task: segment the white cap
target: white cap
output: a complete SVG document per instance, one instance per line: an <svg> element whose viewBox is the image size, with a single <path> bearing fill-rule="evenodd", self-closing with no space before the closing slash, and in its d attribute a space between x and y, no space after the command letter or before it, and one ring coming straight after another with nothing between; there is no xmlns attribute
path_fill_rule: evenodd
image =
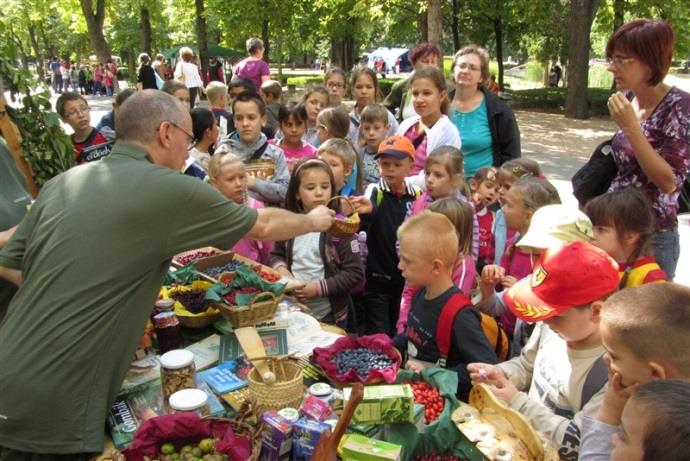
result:
<svg viewBox="0 0 690 461"><path fill-rule="evenodd" d="M525 246L544 249L561 246L570 242L579 241L589 242L593 238L591 221L584 213L574 208L559 204L541 207L533 214L528 231L517 243L518 246Z"/></svg>
<svg viewBox="0 0 690 461"><path fill-rule="evenodd" d="M178 369L186 367L192 364L194 360L194 354L190 351L183 349L176 349L165 353L161 356L160 361L162 367L168 369Z"/></svg>
<svg viewBox="0 0 690 461"><path fill-rule="evenodd" d="M207 405L208 396L203 390L197 389L183 389L172 394L169 398L169 403L171 408L178 411L192 411L204 406Z"/></svg>

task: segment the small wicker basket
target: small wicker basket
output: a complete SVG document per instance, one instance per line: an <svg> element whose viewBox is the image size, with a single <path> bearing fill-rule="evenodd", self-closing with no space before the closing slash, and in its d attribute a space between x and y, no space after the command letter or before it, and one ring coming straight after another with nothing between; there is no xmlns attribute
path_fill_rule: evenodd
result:
<svg viewBox="0 0 690 461"><path fill-rule="evenodd" d="M255 413L258 420L265 411L282 409L287 407L298 408L304 397L303 371L299 366L285 357L267 357L266 359L269 363L269 367L276 377L275 383L269 385L264 383L257 369L252 367L248 377L250 397L256 402Z"/></svg>
<svg viewBox="0 0 690 461"><path fill-rule="evenodd" d="M358 231L360 224L360 218L355 209L354 205L347 196L334 196L327 202L328 204L337 199L344 199L350 206L353 213L345 218L337 219L334 222L328 232L332 235L339 238L346 238L351 236Z"/></svg>
<svg viewBox="0 0 690 461"><path fill-rule="evenodd" d="M230 306L223 304L219 304L220 312L225 319L231 324L233 328L238 328L252 325L273 318L278 305L284 296L278 296L271 292L261 292L256 295L248 306ZM267 297L268 299L261 301L258 300L263 297Z"/></svg>

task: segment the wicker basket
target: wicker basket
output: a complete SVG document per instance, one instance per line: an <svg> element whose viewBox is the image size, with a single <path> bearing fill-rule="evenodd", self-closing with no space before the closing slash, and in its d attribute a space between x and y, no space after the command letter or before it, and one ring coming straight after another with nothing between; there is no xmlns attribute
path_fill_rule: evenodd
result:
<svg viewBox="0 0 690 461"><path fill-rule="evenodd" d="M216 303L211 305L213 309L204 313L194 314L186 310L185 306L178 301L175 301L175 312L181 325L188 328L205 328L221 318L221 313L219 310L221 304ZM190 289L199 290L205 290L209 288L211 283L203 281L197 281L189 285L179 286L175 286L168 288L163 291L163 297L174 299L173 295L178 291L185 291Z"/></svg>
<svg viewBox="0 0 690 461"><path fill-rule="evenodd" d="M264 180L269 178L273 176L275 172L275 162L272 160L255 160L245 164L245 170L247 175L251 176L255 178Z"/></svg>
<svg viewBox="0 0 690 461"><path fill-rule="evenodd" d="M257 294L248 306L230 306L223 304L219 304L220 312L225 319L231 324L233 328L238 328L246 326L250 326L272 318L274 316L277 306L282 299L282 295L278 296L270 292L262 292ZM270 298L263 301L256 301L262 297Z"/></svg>
<svg viewBox="0 0 690 461"><path fill-rule="evenodd" d="M335 220L328 232L335 237L346 238L351 236L358 231L360 224L360 219L358 214L355 210L355 207L348 197L344 196L334 196L328 202L328 204L337 199L343 199L348 202L352 210L352 214L345 218Z"/></svg>
<svg viewBox="0 0 690 461"><path fill-rule="evenodd" d="M253 367L248 376L250 397L256 402L255 414L258 420L265 411L282 409L287 407L298 408L304 397L303 373L301 368L296 364L284 357L267 357L266 359L269 363L269 367L276 377L276 382L270 385L264 384L257 369Z"/></svg>

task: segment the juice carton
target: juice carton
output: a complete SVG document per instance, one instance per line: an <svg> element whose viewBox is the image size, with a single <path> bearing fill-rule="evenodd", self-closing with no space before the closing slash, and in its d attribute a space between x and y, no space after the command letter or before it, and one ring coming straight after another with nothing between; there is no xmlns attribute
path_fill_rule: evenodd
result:
<svg viewBox="0 0 690 461"><path fill-rule="evenodd" d="M369 438L359 434L346 434L341 441L337 452L343 461L399 461L401 457L402 446L383 441Z"/></svg>
<svg viewBox="0 0 690 461"><path fill-rule="evenodd" d="M363 399L359 404L354 412L353 421L356 423L371 423L375 424L409 422L414 422L414 398L411 386L408 384L389 385L369 386L364 388L364 394ZM351 393L351 388L344 388L345 401L347 402Z"/></svg>
<svg viewBox="0 0 690 461"><path fill-rule="evenodd" d="M310 460L312 454L317 445L322 433L327 429L331 429L330 425L325 423L305 418L300 418L295 424L293 428L293 461L303 461Z"/></svg>
<svg viewBox="0 0 690 461"><path fill-rule="evenodd" d="M260 457L260 461L284 461L289 460L292 447L292 424L287 420L274 411L268 411L263 414L262 418L265 423L264 429L262 435L262 447Z"/></svg>

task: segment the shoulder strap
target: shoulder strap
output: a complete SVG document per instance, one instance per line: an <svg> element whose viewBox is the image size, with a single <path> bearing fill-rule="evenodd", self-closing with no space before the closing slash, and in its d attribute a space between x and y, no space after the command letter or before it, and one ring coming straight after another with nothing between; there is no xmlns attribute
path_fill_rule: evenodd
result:
<svg viewBox="0 0 690 461"><path fill-rule="evenodd" d="M457 291L451 296L442 309L436 329L436 340L440 355L439 366L445 367L446 362L451 344L454 319L461 310L471 304L471 299L466 295Z"/></svg>
<svg viewBox="0 0 690 461"><path fill-rule="evenodd" d="M426 137L427 135L426 129L423 129L422 133L416 137L414 141L412 143L415 149L416 150L421 144Z"/></svg>
<svg viewBox="0 0 690 461"><path fill-rule="evenodd" d="M268 146L268 140L267 140L255 151L249 159L249 161L255 161L261 158Z"/></svg>
<svg viewBox="0 0 690 461"><path fill-rule="evenodd" d="M582 389L580 409L582 409L589 401L604 385L608 380L608 367L602 356L598 357L588 372Z"/></svg>
<svg viewBox="0 0 690 461"><path fill-rule="evenodd" d="M359 122L354 116L350 115L349 117L351 121L355 127L359 128L360 124L360 120Z"/></svg>

